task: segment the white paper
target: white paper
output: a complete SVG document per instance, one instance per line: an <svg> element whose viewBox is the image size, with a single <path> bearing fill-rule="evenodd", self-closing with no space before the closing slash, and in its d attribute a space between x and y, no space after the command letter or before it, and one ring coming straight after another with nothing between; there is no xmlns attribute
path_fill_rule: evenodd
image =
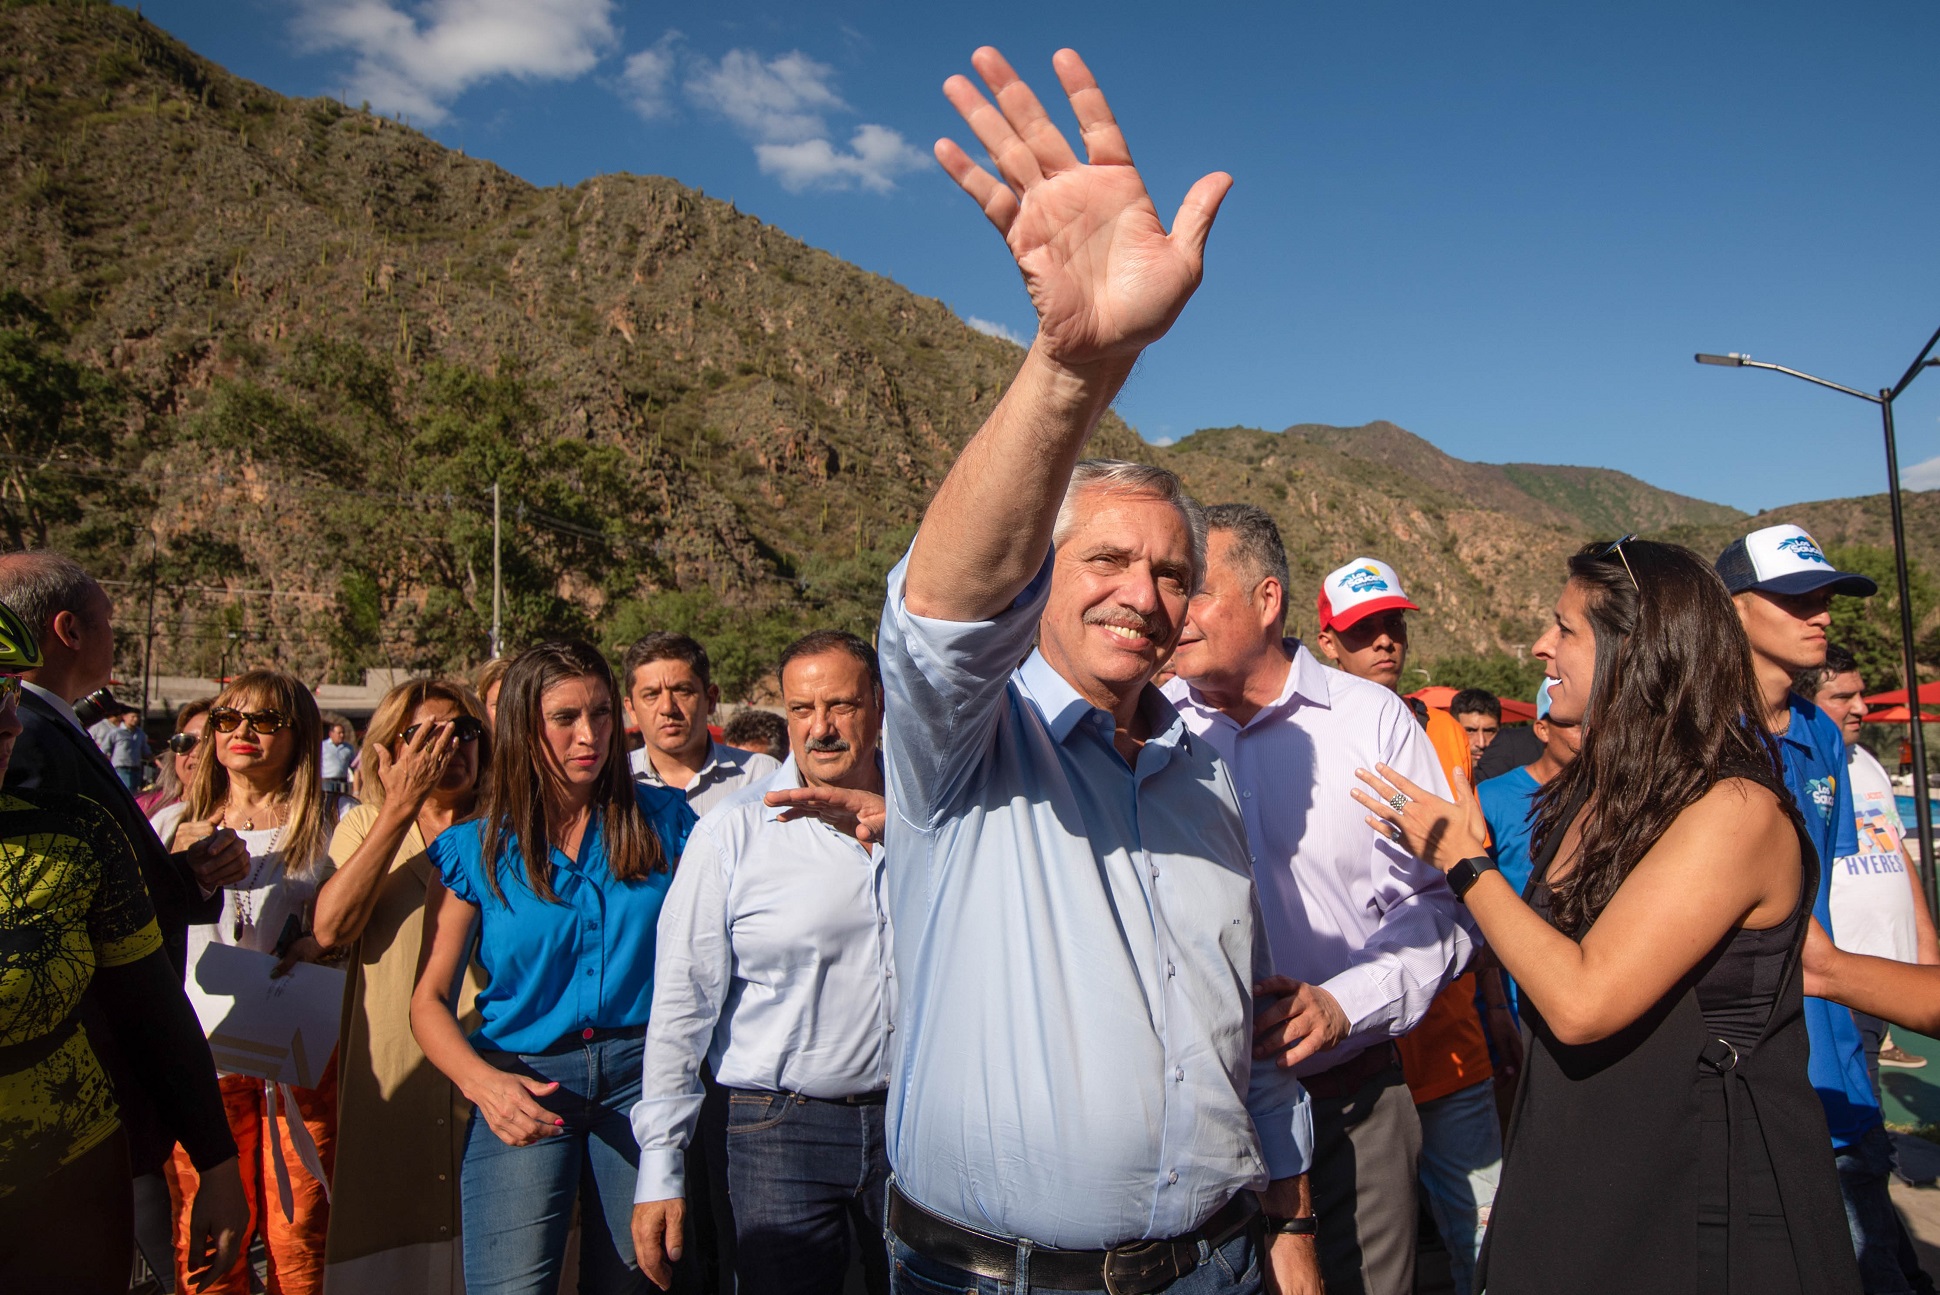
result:
<svg viewBox="0 0 1940 1295"><path fill-rule="evenodd" d="M299 961L285 977L270 978L278 959L252 950L210 942L191 966L186 988L220 1071L261 1077L307 1089L318 1087L338 1039L345 979L343 970Z"/></svg>

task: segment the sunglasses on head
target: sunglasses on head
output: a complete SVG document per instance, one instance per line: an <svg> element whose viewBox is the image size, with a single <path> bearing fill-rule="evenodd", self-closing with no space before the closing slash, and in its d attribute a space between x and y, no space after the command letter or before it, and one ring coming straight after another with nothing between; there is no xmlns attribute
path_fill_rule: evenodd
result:
<svg viewBox="0 0 1940 1295"><path fill-rule="evenodd" d="M477 741L484 731L484 724L472 716L460 716L448 722L454 727L458 743L469 743ZM409 743L424 726L423 724L413 724L404 729L399 736L400 741Z"/></svg>
<svg viewBox="0 0 1940 1295"><path fill-rule="evenodd" d="M1593 555L1597 560L1605 560L1614 555L1621 561L1633 584L1633 589L1640 591L1640 587L1621 547L1627 543L1637 541L1638 535L1632 533L1610 543Z"/></svg>
<svg viewBox="0 0 1940 1295"><path fill-rule="evenodd" d="M196 747L198 740L198 735L190 732L181 732L173 735L168 739L166 745L169 750L177 754L186 754L190 752Z"/></svg>
<svg viewBox="0 0 1940 1295"><path fill-rule="evenodd" d="M237 731L246 721L255 733L264 735L273 734L289 724L289 719L278 711L270 710L248 712L226 707L215 707L208 712L208 725L217 732L226 734Z"/></svg>

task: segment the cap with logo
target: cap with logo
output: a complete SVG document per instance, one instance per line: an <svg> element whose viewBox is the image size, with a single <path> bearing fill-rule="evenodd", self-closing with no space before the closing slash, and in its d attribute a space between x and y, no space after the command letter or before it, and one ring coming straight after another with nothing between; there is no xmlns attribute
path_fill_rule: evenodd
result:
<svg viewBox="0 0 1940 1295"><path fill-rule="evenodd" d="M1796 595L1828 588L1834 593L1868 598L1877 592L1877 582L1862 574L1838 571L1825 556L1821 548L1803 528L1788 523L1760 529L1730 544L1716 560L1715 569L1731 594L1754 591Z"/></svg>
<svg viewBox="0 0 1940 1295"><path fill-rule="evenodd" d="M1347 629L1370 614L1390 610L1419 610L1418 606L1409 600L1393 568L1378 558L1360 557L1332 572L1324 579L1317 601L1320 629Z"/></svg>

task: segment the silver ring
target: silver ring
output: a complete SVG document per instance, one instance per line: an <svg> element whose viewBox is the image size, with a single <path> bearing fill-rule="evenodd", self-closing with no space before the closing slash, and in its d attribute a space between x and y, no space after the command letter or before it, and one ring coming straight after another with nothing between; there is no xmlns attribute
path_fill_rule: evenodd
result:
<svg viewBox="0 0 1940 1295"><path fill-rule="evenodd" d="M1410 798L1399 792L1397 792L1386 801L1392 809L1398 813L1403 811L1408 803L1410 803Z"/></svg>
<svg viewBox="0 0 1940 1295"><path fill-rule="evenodd" d="M1395 824L1388 824L1388 833L1390 840L1398 844L1403 842L1403 833L1399 826Z"/></svg>

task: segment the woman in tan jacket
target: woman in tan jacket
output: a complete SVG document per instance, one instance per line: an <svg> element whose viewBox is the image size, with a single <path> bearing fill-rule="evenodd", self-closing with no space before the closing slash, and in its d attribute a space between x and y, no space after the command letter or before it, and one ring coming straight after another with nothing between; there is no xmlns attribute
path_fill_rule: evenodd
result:
<svg viewBox="0 0 1940 1295"><path fill-rule="evenodd" d="M356 945L346 989L340 1049L340 1114L335 1169L335 1203L329 1227L325 1291L371 1295L463 1292L458 1169L470 1105L425 1058L410 1032L409 1002L419 960L426 881L435 874L425 849L443 830L475 813L477 789L488 764L490 739L481 703L462 683L418 678L393 688L379 704L368 729L362 755L364 803L343 816L331 848L338 869L316 898L315 935L325 947ZM468 1014L478 986L468 967L458 1005Z"/></svg>

